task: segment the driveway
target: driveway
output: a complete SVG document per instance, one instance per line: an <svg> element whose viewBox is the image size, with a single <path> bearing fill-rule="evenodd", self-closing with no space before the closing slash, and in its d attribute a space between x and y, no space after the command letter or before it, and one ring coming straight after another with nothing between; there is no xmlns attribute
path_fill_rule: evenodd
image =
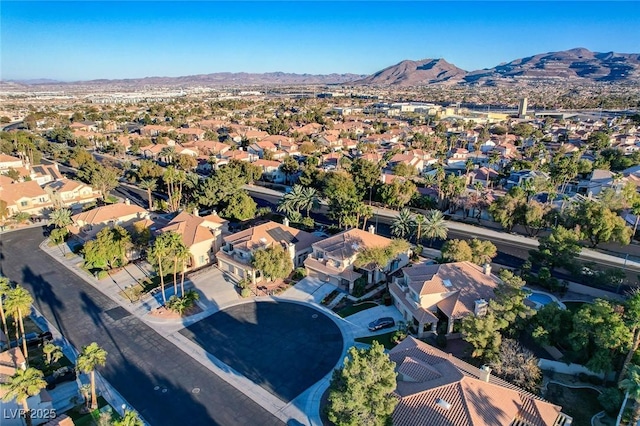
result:
<svg viewBox="0 0 640 426"><path fill-rule="evenodd" d="M281 294L282 297L303 301L319 303L324 299L324 297L337 288L334 285L325 283L317 279L305 277L296 284Z"/></svg>
<svg viewBox="0 0 640 426"><path fill-rule="evenodd" d="M38 247L44 236L40 227L0 235L0 273L24 285L33 295L36 308L78 349L95 341L108 352L107 365L99 369L102 374L131 405L152 425L172 426L181 424L212 425L283 424L278 419L148 326L42 251Z"/></svg>
<svg viewBox="0 0 640 426"><path fill-rule="evenodd" d="M352 324L355 328L355 333L356 337L361 337L373 335L383 334L397 329L397 327L388 328L372 332L368 330L368 324L377 319L383 317L393 317L397 326L398 321L405 321L398 309L394 306L377 306L372 308L361 311L347 317L344 320Z"/></svg>
<svg viewBox="0 0 640 426"><path fill-rule="evenodd" d="M201 292L202 296L200 302L220 308L236 302L239 300L238 292L236 291L234 282L223 272L216 267L211 267L189 275L189 279L193 284L193 286Z"/></svg>

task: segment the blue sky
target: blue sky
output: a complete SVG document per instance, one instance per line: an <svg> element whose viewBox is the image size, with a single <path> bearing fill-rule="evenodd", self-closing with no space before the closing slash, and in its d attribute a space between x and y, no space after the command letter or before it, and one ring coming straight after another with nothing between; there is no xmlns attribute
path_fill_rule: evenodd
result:
<svg viewBox="0 0 640 426"><path fill-rule="evenodd" d="M228 71L233 72L361 73L369 74L405 59L443 58L466 70L479 69L538 53L580 47L596 51L640 53L640 2L493 2L489 1L469 2L367 2L363 1L317 2L170 2L166 1L120 2L75 1L67 2L0 2L0 79L50 78L67 81L103 78L133 78L149 76L176 76Z"/></svg>

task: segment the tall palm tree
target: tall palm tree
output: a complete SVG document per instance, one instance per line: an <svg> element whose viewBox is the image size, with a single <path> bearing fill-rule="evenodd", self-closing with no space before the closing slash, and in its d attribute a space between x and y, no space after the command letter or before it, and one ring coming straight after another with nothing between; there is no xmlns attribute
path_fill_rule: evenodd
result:
<svg viewBox="0 0 640 426"><path fill-rule="evenodd" d="M157 188L157 180L155 179L145 179L140 182L139 187L147 191L148 199L148 206L149 210L153 210L152 195L152 191L155 191Z"/></svg>
<svg viewBox="0 0 640 426"><path fill-rule="evenodd" d="M304 187L301 191L299 196L298 203L301 209L306 210L306 216L309 217L310 210L318 206L318 192L315 188L311 187Z"/></svg>
<svg viewBox="0 0 640 426"><path fill-rule="evenodd" d="M168 252L169 256L173 259L173 278L174 294L177 298L178 294L177 287L177 280L178 264L181 263L181 256L184 256L184 252L187 251L182 240L182 236L175 232L167 232L167 240Z"/></svg>
<svg viewBox="0 0 640 426"><path fill-rule="evenodd" d="M0 384L0 388L7 392L2 398L3 401L8 402L14 400L23 406L25 415L25 419L27 426L31 426L32 422L27 400L31 396L38 395L42 389L46 387L47 384L43 377L42 371L32 368L28 368L24 370L19 368L7 383Z"/></svg>
<svg viewBox="0 0 640 426"><path fill-rule="evenodd" d="M181 290L181 295L183 298L185 294L184 289L185 270L186 270L187 263L191 257L191 253L186 246L182 245L179 249L178 253L178 257L181 263L181 282L180 286Z"/></svg>
<svg viewBox="0 0 640 426"><path fill-rule="evenodd" d="M173 164L177 154L175 147L176 146L166 146L160 151L159 156L160 158L164 158L166 164Z"/></svg>
<svg viewBox="0 0 640 426"><path fill-rule="evenodd" d="M8 294L11 289L10 282L8 278L4 277L0 277L0 317L2 321L4 333L8 341L9 340L8 331L7 320L4 305L4 299Z"/></svg>
<svg viewBox="0 0 640 426"><path fill-rule="evenodd" d="M448 232L448 228L445 221L442 213L438 210L428 210L425 216L424 231L424 236L430 240L430 246L432 246L433 240L437 238L440 239L446 239Z"/></svg>
<svg viewBox="0 0 640 426"><path fill-rule="evenodd" d="M16 288L9 291L5 302L7 311L14 319L17 325L19 325L21 336L22 334L23 352L28 364L27 340L25 335L23 318L30 314L31 306L33 299L29 292L21 286L17 286Z"/></svg>
<svg viewBox="0 0 640 426"><path fill-rule="evenodd" d="M53 224L57 228L64 228L72 223L71 214L71 210L63 208L59 208L52 211L49 215L49 223Z"/></svg>
<svg viewBox="0 0 640 426"><path fill-rule="evenodd" d="M628 398L631 397L634 401L634 406L632 414L632 418L628 425L636 425L640 419L640 366L636 365L630 365L627 369L626 378L619 383L620 388L625 391L625 396L617 420L616 425L620 425L621 418Z"/></svg>
<svg viewBox="0 0 640 426"><path fill-rule="evenodd" d="M420 243L420 242L422 235L422 230L424 227L426 223L426 219L424 215L420 214L416 214L413 219L414 225L416 228L416 243Z"/></svg>
<svg viewBox="0 0 640 426"><path fill-rule="evenodd" d="M392 223L391 228L391 233L396 237L405 239L411 236L413 232L414 225L414 221L413 216L410 210L405 208L406 209L402 209Z"/></svg>
<svg viewBox="0 0 640 426"><path fill-rule="evenodd" d="M166 297L165 290L163 262L167 256L169 251L168 238L165 236L169 233L163 233L156 238L148 253L147 259L157 268L157 272L160 277L160 281L163 303L166 304Z"/></svg>
<svg viewBox="0 0 640 426"><path fill-rule="evenodd" d="M107 352L103 349L95 342L94 342L89 345L83 347L82 353L78 356L76 366L83 373L90 374L91 386L91 410L95 410L98 406L95 383L95 371L96 367L105 365L106 363Z"/></svg>

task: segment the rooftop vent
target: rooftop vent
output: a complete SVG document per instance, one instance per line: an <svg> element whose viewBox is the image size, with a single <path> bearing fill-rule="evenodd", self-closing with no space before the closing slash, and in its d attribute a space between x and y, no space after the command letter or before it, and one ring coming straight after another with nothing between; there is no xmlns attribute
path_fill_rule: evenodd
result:
<svg viewBox="0 0 640 426"><path fill-rule="evenodd" d="M267 243L267 239L265 237L261 237L259 241L263 244L266 244Z"/></svg>
<svg viewBox="0 0 640 426"><path fill-rule="evenodd" d="M451 404L444 400L440 398L438 398L436 402L437 405L446 410L450 410L451 406Z"/></svg>

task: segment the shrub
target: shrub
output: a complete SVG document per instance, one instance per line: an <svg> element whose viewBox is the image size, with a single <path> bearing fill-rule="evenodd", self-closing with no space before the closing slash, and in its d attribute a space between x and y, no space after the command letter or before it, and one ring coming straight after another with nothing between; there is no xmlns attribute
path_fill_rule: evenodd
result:
<svg viewBox="0 0 640 426"><path fill-rule="evenodd" d="M259 217L266 216L272 213L273 212L271 208L269 207L261 207L256 210L256 216Z"/></svg>
<svg viewBox="0 0 640 426"><path fill-rule="evenodd" d="M242 288L242 289L240 293L241 297L245 298L250 297L252 293L251 292L249 288Z"/></svg>
<svg viewBox="0 0 640 426"><path fill-rule="evenodd" d="M238 282L237 286L241 289L248 289L251 284L251 281L248 279L246 278Z"/></svg>
<svg viewBox="0 0 640 426"><path fill-rule="evenodd" d="M293 279L295 280L299 280L305 277L306 275L306 269L301 267L297 268L296 268L293 274Z"/></svg>
<svg viewBox="0 0 640 426"><path fill-rule="evenodd" d="M109 276L108 272L104 270L99 270L96 276L98 280L101 280L108 277Z"/></svg>
<svg viewBox="0 0 640 426"><path fill-rule="evenodd" d="M300 222L303 226L309 229L313 229L315 226L315 220L309 217L304 217Z"/></svg>
<svg viewBox="0 0 640 426"><path fill-rule="evenodd" d="M353 295L353 296L358 297L359 297L363 296L366 292L366 280L364 277L360 277L354 282Z"/></svg>
<svg viewBox="0 0 640 426"><path fill-rule="evenodd" d="M407 337L407 335L406 331L401 330L397 330L393 335L391 339L393 343L399 343Z"/></svg>
<svg viewBox="0 0 640 426"><path fill-rule="evenodd" d="M53 244L58 245L64 242L69 232L66 228L56 228L51 231L50 235L50 239Z"/></svg>
<svg viewBox="0 0 640 426"><path fill-rule="evenodd" d="M613 417L617 415L623 400L623 395L621 391L615 388L608 388L603 390L601 394L597 397L600 404L607 414Z"/></svg>

